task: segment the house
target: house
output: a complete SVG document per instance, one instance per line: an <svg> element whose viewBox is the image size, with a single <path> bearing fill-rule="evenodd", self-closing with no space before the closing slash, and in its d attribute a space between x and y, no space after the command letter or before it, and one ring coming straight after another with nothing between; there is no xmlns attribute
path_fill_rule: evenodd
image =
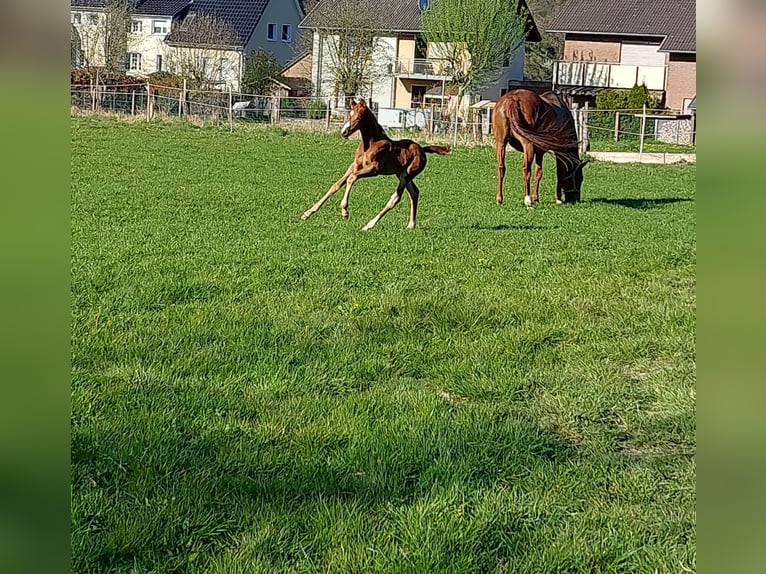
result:
<svg viewBox="0 0 766 574"><path fill-rule="evenodd" d="M641 83L663 99L666 108L685 113L696 94L696 2L691 0L569 0L551 22L549 32L564 33L563 59L556 64L553 80L556 90L567 95L575 102L594 101L597 94L604 89L629 88Z"/></svg>
<svg viewBox="0 0 766 574"><path fill-rule="evenodd" d="M121 18L129 18L128 34L121 49L126 71L131 74L145 76L158 71L167 71L193 77L203 83L211 86L238 89L244 66L244 57L248 52L261 49L272 53L283 64L293 59L295 52L297 26L304 14L299 0L129 0ZM78 66L108 66L105 46L110 43L106 39L115 37L116 4L115 0L71 0L71 20L73 28L72 64ZM119 50L119 42L113 42L113 51Z"/></svg>
<svg viewBox="0 0 766 574"><path fill-rule="evenodd" d="M340 77L345 71L340 63L338 54L345 54L351 66L361 65L362 58L354 57L361 47L354 44L366 43L372 54L366 75L370 81L363 86L357 86L356 93L370 100L373 108L402 109L422 108L445 101L449 96L445 91L452 77L445 60L439 58L439 46L426 42L422 36L421 11L428 4L422 0L391 0L384 2L377 0L320 0L298 26L312 33L312 71L311 76L315 96L343 98L337 87ZM509 80L522 80L524 65L524 45L503 70L494 85L481 90L481 99L497 99L506 88ZM526 41L541 41L539 31L530 15Z"/></svg>
<svg viewBox="0 0 766 574"><path fill-rule="evenodd" d="M179 71L192 67L192 75L196 74L209 78L212 84L230 86L237 91L244 69L244 58L247 53L261 49L270 52L282 63L290 61L295 54L296 27L304 14L298 0L194 0L187 6L178 26L173 29L166 40Z"/></svg>

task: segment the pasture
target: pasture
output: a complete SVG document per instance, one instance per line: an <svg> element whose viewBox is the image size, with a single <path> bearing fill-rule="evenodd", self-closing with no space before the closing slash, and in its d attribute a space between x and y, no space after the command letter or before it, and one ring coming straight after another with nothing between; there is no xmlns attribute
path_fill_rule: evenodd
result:
<svg viewBox="0 0 766 574"><path fill-rule="evenodd" d="M360 180L351 193L349 221L340 219L340 192L306 222L299 217L346 170L359 139L258 128L235 131L180 123L134 123L83 117L72 119L72 312L71 543L73 572L209 572L213 573L346 572L647 572L676 573L696 570L695 502L695 165L621 165L593 162L586 167L581 204L555 206L553 160L546 157L539 207L528 211L522 204L520 153L508 151L505 204L495 205L495 154L491 147L459 148L447 157L431 156L417 182L421 190L417 230L407 231L407 197L369 233L359 229L382 208L396 185L391 176Z"/></svg>

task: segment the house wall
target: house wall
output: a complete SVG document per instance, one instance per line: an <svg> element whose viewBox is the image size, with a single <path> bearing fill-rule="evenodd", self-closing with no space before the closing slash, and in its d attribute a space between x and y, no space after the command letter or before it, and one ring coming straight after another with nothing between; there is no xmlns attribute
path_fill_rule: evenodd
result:
<svg viewBox="0 0 766 574"><path fill-rule="evenodd" d="M668 63L666 87L665 102L666 107L673 109L682 110L684 98L692 98L696 93L696 54L677 54L673 53L668 55Z"/></svg>
<svg viewBox="0 0 766 574"><path fill-rule="evenodd" d="M84 66L104 66L106 62L104 52L104 26L105 16L103 12L79 10L72 10L70 14L70 19L79 37L80 49L80 60L79 65Z"/></svg>
<svg viewBox="0 0 766 574"><path fill-rule="evenodd" d="M397 39L397 44L396 59L414 59L415 55L415 48L416 42L414 36L402 36Z"/></svg>
<svg viewBox="0 0 766 574"><path fill-rule="evenodd" d="M294 64L283 71L282 75L289 78L303 78L311 80L312 78L313 61L312 54L308 53Z"/></svg>
<svg viewBox="0 0 766 574"><path fill-rule="evenodd" d="M269 2L245 49L245 52L261 49L272 53L282 63L284 64L295 58L298 44L298 24L303 17L295 0L279 0ZM291 29L291 39L287 42L281 41L282 25L289 25ZM272 41L268 40L268 23L276 24L276 39Z"/></svg>
<svg viewBox="0 0 766 574"><path fill-rule="evenodd" d="M164 42L167 33L154 33L153 23L164 24L169 33L171 25L171 18L137 14L131 20L135 22L140 22L142 31L132 32L132 26L128 34L128 53L141 53L141 68L137 70L127 70L130 75L146 76L157 71L157 55L162 56L162 69L166 71L168 63L167 59L169 48Z"/></svg>
<svg viewBox="0 0 766 574"><path fill-rule="evenodd" d="M497 101L502 94L502 90L507 89L508 81L520 81L524 79L524 72L525 50L523 44L515 54L509 66L502 69L499 78L492 84L481 90L480 95L480 99Z"/></svg>
<svg viewBox="0 0 766 574"><path fill-rule="evenodd" d="M356 95L366 98L370 104L376 104L380 107L390 107L393 96L393 82L389 67L393 65L394 55L397 47L395 37L381 37L376 39L375 56L376 64L371 74L372 80L371 84ZM334 87L332 47L337 38L333 37L322 36L320 41L320 33L315 33L313 43L313 54L319 56L312 59L312 69L311 78L314 85L313 94L318 97L328 98L334 96ZM335 107L344 106L342 94L339 94L335 101Z"/></svg>
<svg viewBox="0 0 766 574"><path fill-rule="evenodd" d="M607 36L603 37L595 37L587 35L580 35L568 34L565 39L563 53L563 60L581 60L602 62L619 63L620 59L620 54L621 42L620 38L611 37Z"/></svg>

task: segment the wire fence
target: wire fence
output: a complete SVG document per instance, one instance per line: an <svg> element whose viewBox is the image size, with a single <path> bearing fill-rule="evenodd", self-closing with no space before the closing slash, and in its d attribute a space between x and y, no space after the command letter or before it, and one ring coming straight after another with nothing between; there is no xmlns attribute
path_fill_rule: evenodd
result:
<svg viewBox="0 0 766 574"><path fill-rule="evenodd" d="M232 131L247 124L267 124L313 131L335 131L345 122L346 110L341 106L335 106L332 98L269 96L231 92L194 90L151 84L102 85L92 83L71 85L71 103L73 113L110 113L152 121L159 118L177 118L200 124L227 124ZM663 110L602 110L586 106L572 108L582 151L693 151L696 140L696 118L693 114L669 115ZM414 132L434 143L456 143L460 145L494 145L494 137L491 132L491 108L469 108L468 113L455 118L444 105L435 104L415 109L391 108L373 108L381 122L392 136L413 136Z"/></svg>

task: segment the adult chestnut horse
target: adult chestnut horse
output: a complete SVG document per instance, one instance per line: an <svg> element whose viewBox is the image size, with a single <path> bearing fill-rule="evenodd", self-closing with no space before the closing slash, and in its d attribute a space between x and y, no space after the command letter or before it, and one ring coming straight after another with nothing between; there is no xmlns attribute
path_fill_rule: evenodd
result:
<svg viewBox="0 0 766 574"><path fill-rule="evenodd" d="M348 117L341 130L342 137L349 138L354 132L360 131L362 140L356 150L354 159L344 175L309 209L303 213L302 219L305 220L318 210L323 204L345 184L346 188L341 203L341 214L344 219L348 218L349 197L352 186L358 179L380 175L395 175L400 179L396 190L380 213L367 223L362 230L372 229L384 215L398 204L406 187L410 197L411 205L408 229L415 229L419 190L413 180L426 167L426 154L431 153L446 155L450 152L450 147L434 146L422 146L409 139L393 140L388 137L363 98L357 102L351 99Z"/></svg>
<svg viewBox="0 0 766 574"><path fill-rule="evenodd" d="M573 117L566 104L555 92L549 91L539 96L530 90L519 89L507 92L498 101L494 108L493 121L498 167L498 185L496 199L497 203L503 203L503 180L505 173L506 144L523 153L524 203L528 207L539 200L539 186L542 175L543 155L549 151L554 152L557 168L556 203L580 201L583 176L582 169L588 161L580 161L577 136ZM531 164L534 159L536 165L534 190L530 197Z"/></svg>

